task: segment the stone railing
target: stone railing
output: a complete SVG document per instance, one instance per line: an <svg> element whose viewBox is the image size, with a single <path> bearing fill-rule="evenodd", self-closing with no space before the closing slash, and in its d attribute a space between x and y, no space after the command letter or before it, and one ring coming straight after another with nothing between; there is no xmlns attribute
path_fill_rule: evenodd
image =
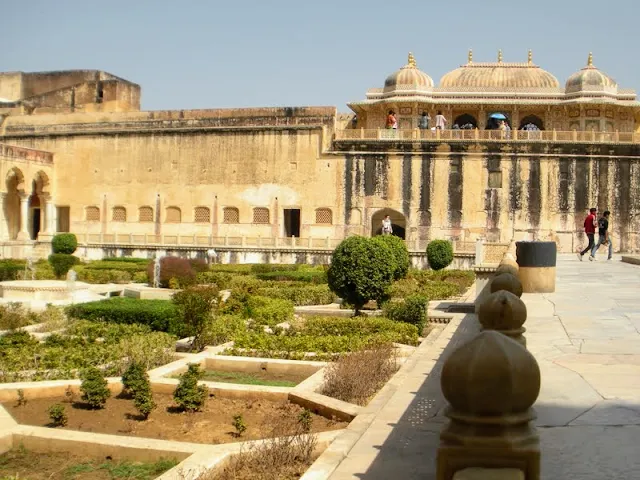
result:
<svg viewBox="0 0 640 480"><path fill-rule="evenodd" d="M490 141L513 142L566 142L589 143L618 143L633 144L640 143L640 133L626 132L568 131L558 131L554 130L536 131L514 130L507 132L499 130L467 130L457 129L437 130L403 129L396 130L379 128L380 129L351 129L337 130L335 134L335 141L375 140L380 141Z"/></svg>
<svg viewBox="0 0 640 480"><path fill-rule="evenodd" d="M53 164L53 153L44 151L27 148L4 144L0 144L0 157L13 158L24 161L34 161L42 163Z"/></svg>
<svg viewBox="0 0 640 480"><path fill-rule="evenodd" d="M305 249L332 250L344 239L327 237L274 237L183 235L165 234L161 235L149 234L93 233L75 233L79 243L83 245L146 246L174 246L200 248L213 247L248 248L261 248L284 249L288 248ZM477 254L477 242L465 241L453 241L455 253L473 256ZM407 241L407 246L410 251L419 252L424 252L429 240L417 239ZM485 243L483 251L485 255L491 255L492 248L497 248L500 252L500 258L509 245L505 244L497 244Z"/></svg>

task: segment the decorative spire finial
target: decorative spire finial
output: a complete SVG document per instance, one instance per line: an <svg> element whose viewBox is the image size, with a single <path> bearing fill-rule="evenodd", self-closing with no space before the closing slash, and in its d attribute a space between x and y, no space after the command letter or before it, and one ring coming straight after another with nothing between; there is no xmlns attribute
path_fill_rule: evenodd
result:
<svg viewBox="0 0 640 480"><path fill-rule="evenodd" d="M588 67L592 67L593 65L593 56L592 52L589 52L587 65Z"/></svg>
<svg viewBox="0 0 640 480"><path fill-rule="evenodd" d="M533 62L533 56L532 51L533 50L529 49L528 54L528 63L530 66Z"/></svg>
<svg viewBox="0 0 640 480"><path fill-rule="evenodd" d="M408 54L408 66L412 68L417 68L417 65L414 57L411 51Z"/></svg>
<svg viewBox="0 0 640 480"><path fill-rule="evenodd" d="M498 63L502 63L503 59L503 56L501 48L498 52Z"/></svg>
<svg viewBox="0 0 640 480"><path fill-rule="evenodd" d="M473 62L473 53L472 49L469 49L468 54L468 64L472 64Z"/></svg>

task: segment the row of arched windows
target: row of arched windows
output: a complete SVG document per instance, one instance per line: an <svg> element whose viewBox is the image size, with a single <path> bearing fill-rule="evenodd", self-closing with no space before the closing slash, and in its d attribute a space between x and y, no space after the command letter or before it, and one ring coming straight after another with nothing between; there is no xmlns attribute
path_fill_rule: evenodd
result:
<svg viewBox="0 0 640 480"><path fill-rule="evenodd" d="M270 224L270 210L265 207L254 207L252 211L252 224ZM209 207L203 206L199 206L194 208L193 218L195 223L211 223L211 211ZM222 223L227 224L236 224L240 223L240 213L238 208L234 207L224 207ZM182 212L180 208L175 206L170 206L165 209L165 223L182 223ZM333 222L331 209L327 208L319 208L315 210L316 224L326 224L331 225ZM154 209L150 206L142 206L138 208L138 222L143 223L154 222ZM111 212L111 222L125 222L128 220L127 209L123 206L113 206ZM88 206L85 210L85 217L87 222L99 222L101 218L100 212L100 208L96 206Z"/></svg>

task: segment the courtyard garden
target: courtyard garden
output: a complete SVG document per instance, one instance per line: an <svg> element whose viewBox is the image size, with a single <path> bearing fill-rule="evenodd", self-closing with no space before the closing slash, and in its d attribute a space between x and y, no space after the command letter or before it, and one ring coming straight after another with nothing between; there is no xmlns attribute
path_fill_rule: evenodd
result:
<svg viewBox="0 0 640 480"><path fill-rule="evenodd" d="M159 273L153 260L123 258L84 262L63 257L30 265L15 260L0 260L0 279L61 278L66 265L77 273L77 279L90 283L156 283L171 294L171 301L117 297L32 312L17 304L0 304L0 383L11 387L1 406L20 424L44 428L216 445L267 438L269 442L234 457L224 468L207 473L201 479L248 478L262 468L285 468L277 478L297 478L317 456L316 440L321 433L344 429L356 413L340 413L304 399L307 391L358 407L366 405L384 386L432 328L428 320L429 302L457 299L475 282L473 272L444 269L453 259L449 243L436 246L428 260L439 270L412 270L404 242L394 237L350 237L334 250L331 265L225 265L175 257L162 257ZM137 471L126 478L151 478L173 465L168 461L155 464L100 463L94 459L76 458L63 470L91 474L59 478L118 478L112 471ZM0 474L21 474L19 466L30 453L16 448L0 456ZM24 391L17 382L35 382L56 379L66 388L35 395L32 386ZM293 461L282 465L271 458L290 453ZM175 364L174 373L147 374ZM76 247L62 245L62 255L71 256ZM282 445L278 439L284 437L298 439ZM185 345L187 353L176 352L177 344ZM215 365L214 358L230 359ZM297 392L293 402L287 392ZM49 459L58 466L57 456Z"/></svg>

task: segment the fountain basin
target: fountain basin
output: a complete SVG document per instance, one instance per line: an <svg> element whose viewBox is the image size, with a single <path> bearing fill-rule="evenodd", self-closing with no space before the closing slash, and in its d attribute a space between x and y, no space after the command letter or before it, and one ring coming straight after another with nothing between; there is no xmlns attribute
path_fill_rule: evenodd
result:
<svg viewBox="0 0 640 480"><path fill-rule="evenodd" d="M98 300L102 300L106 298L91 291L89 283L81 282L69 282L61 280L19 280L0 282L0 304L13 303L21 303L33 310L40 310L46 308L47 304L59 305L59 306Z"/></svg>

